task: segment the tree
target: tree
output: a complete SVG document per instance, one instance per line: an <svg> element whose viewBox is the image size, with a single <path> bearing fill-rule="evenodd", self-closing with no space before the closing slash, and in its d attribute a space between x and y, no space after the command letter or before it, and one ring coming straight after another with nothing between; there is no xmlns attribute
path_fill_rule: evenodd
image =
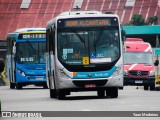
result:
<svg viewBox="0 0 160 120"><path fill-rule="evenodd" d="M158 17L156 16L150 16L152 17L148 17L147 22L149 25L157 25L158 23Z"/></svg>
<svg viewBox="0 0 160 120"><path fill-rule="evenodd" d="M143 17L141 16L143 15L137 14L136 14L132 16L131 21L132 25L136 25L140 26L141 25L145 25L145 21Z"/></svg>

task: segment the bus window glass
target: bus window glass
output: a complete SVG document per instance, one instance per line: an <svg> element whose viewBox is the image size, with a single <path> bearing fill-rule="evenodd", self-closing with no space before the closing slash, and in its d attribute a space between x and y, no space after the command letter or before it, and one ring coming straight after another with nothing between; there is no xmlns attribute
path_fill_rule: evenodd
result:
<svg viewBox="0 0 160 120"><path fill-rule="evenodd" d="M68 64L74 65L74 64L78 65L95 64L101 64L110 63L116 60L120 57L120 47L118 29L92 29L83 31L79 30L58 31L58 57L60 61L65 63ZM86 59L86 63L84 62Z"/></svg>
<svg viewBox="0 0 160 120"><path fill-rule="evenodd" d="M34 42L27 42L25 43L17 43L17 61L20 63L38 63L36 64L41 63L45 63L45 55L44 57L45 53L45 43L41 42L40 43Z"/></svg>

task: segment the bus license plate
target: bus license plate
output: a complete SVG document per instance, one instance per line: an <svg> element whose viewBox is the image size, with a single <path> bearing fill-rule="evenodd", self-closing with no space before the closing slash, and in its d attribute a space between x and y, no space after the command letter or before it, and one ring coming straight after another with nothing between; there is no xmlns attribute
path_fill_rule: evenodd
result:
<svg viewBox="0 0 160 120"><path fill-rule="evenodd" d="M143 83L143 81L141 80L136 80L135 83Z"/></svg>
<svg viewBox="0 0 160 120"><path fill-rule="evenodd" d="M36 80L43 80L43 78L36 78Z"/></svg>
<svg viewBox="0 0 160 120"><path fill-rule="evenodd" d="M95 88L97 86L94 84L87 84L86 83L85 88Z"/></svg>

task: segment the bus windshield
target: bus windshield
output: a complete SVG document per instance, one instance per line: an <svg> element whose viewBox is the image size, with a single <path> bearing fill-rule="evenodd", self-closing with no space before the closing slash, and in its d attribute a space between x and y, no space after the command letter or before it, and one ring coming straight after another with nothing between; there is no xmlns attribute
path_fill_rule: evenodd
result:
<svg viewBox="0 0 160 120"><path fill-rule="evenodd" d="M125 52L124 55L124 64L143 64L152 65L153 63L152 53L146 52Z"/></svg>
<svg viewBox="0 0 160 120"><path fill-rule="evenodd" d="M29 42L30 41L23 43L24 42L18 43L16 44L17 48L17 62L21 63L22 64L36 64L45 63L45 42L38 42L40 43L34 42Z"/></svg>
<svg viewBox="0 0 160 120"><path fill-rule="evenodd" d="M66 64L73 65L88 65L103 64L110 63L119 59L120 55L120 44L118 28L95 28L97 29L80 30L76 29L64 30L59 30L58 33L58 59L62 62ZM87 62L85 63L84 61L86 60Z"/></svg>

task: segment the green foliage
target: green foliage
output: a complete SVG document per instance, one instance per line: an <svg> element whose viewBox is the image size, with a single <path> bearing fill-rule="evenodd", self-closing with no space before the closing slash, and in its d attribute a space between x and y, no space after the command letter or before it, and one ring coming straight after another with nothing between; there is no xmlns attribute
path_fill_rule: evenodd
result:
<svg viewBox="0 0 160 120"><path fill-rule="evenodd" d="M150 16L152 17L148 17L147 22L149 25L157 25L158 23L158 17L156 16Z"/></svg>
<svg viewBox="0 0 160 120"><path fill-rule="evenodd" d="M128 26L136 25L134 26L148 25L157 25L158 23L158 18L159 17L155 16L148 17L147 21L145 23L144 17L143 19L142 15L138 14L136 14L132 16L131 21L127 21L129 22L122 24Z"/></svg>
<svg viewBox="0 0 160 120"><path fill-rule="evenodd" d="M132 16L131 21L132 25L136 25L140 26L141 25L145 25L145 21L143 17L141 16L143 15L137 14L136 14Z"/></svg>

